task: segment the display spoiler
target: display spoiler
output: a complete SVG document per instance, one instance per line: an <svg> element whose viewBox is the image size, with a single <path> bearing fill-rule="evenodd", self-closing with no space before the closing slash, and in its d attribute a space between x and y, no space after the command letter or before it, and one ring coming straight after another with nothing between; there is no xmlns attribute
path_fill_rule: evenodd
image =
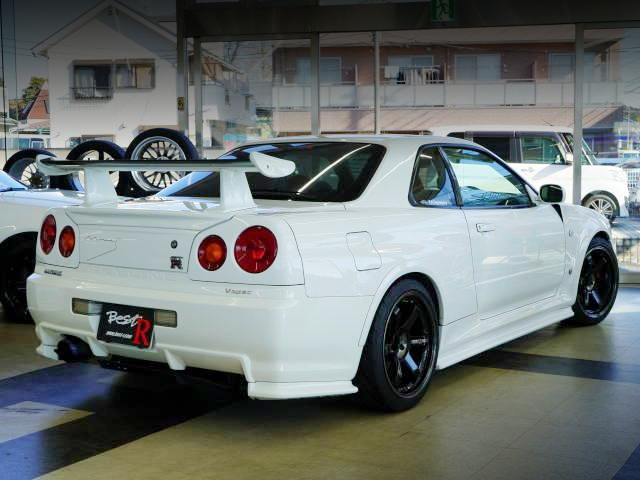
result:
<svg viewBox="0 0 640 480"><path fill-rule="evenodd" d="M91 206L111 206L117 203L118 197L111 179L109 172L118 171L220 171L220 207L225 211L251 208L255 206L245 172L258 172L270 178L277 178L289 175L295 170L295 163L258 152L250 152L250 161L242 160L165 160L161 161L151 160L119 160L77 161L56 158L39 154L36 159L38 168L44 175L65 175L79 171L84 171L85 194L84 205Z"/></svg>

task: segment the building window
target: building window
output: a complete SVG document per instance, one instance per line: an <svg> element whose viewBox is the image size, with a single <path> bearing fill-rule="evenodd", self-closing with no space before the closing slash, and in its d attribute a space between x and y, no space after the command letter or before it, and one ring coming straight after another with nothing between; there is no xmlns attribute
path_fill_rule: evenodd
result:
<svg viewBox="0 0 640 480"><path fill-rule="evenodd" d="M150 89L155 87L155 68L152 61L147 61L143 62L130 62L116 63L115 68L116 88L122 88Z"/></svg>
<svg viewBox="0 0 640 480"><path fill-rule="evenodd" d="M555 82L565 82L573 80L574 64L574 53L551 53L549 60L549 73L550 81Z"/></svg>
<svg viewBox="0 0 640 480"><path fill-rule="evenodd" d="M320 57L320 84L327 85L338 85L342 83L341 72L341 57ZM311 66L309 57L300 57L296 59L296 83L299 85L311 85Z"/></svg>
<svg viewBox="0 0 640 480"><path fill-rule="evenodd" d="M457 82L498 81L501 77L500 66L501 68L500 58L500 54L484 54L480 55L455 55L455 78Z"/></svg>
<svg viewBox="0 0 640 480"><path fill-rule="evenodd" d="M111 65L74 65L74 81L73 90L75 99L91 99L112 98Z"/></svg>

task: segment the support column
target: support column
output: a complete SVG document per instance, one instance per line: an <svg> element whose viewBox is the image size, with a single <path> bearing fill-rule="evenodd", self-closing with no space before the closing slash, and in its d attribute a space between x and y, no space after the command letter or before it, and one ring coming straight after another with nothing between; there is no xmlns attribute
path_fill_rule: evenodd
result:
<svg viewBox="0 0 640 480"><path fill-rule="evenodd" d="M374 124L375 134L380 134L381 130L380 105L380 32L374 32L373 36L374 44Z"/></svg>
<svg viewBox="0 0 640 480"><path fill-rule="evenodd" d="M311 112L311 135L320 135L321 132L320 119L320 45L319 34L317 33L311 35L310 48L310 68L311 84L310 88Z"/></svg>
<svg viewBox="0 0 640 480"><path fill-rule="evenodd" d="M194 93L195 115L195 144L201 158L203 153L203 116L202 73L202 53L201 40L199 37L194 39Z"/></svg>
<svg viewBox="0 0 640 480"><path fill-rule="evenodd" d="M583 106L584 100L583 96L584 76L584 24L580 23L575 25L575 61L574 84L574 129L573 134L574 140L573 157L573 203L577 205L581 205L581 165L583 136L582 132L583 126L582 122L583 114Z"/></svg>
<svg viewBox="0 0 640 480"><path fill-rule="evenodd" d="M187 39L185 38L184 17L184 9L180 5L178 1L176 7L177 31L177 42L176 47L177 53L176 76L177 118L179 131L187 135L189 130L188 113L188 60Z"/></svg>

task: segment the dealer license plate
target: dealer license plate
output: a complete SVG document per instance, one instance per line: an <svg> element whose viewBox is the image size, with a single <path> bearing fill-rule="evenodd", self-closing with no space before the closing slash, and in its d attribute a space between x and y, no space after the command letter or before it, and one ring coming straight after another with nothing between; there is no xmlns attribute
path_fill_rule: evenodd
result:
<svg viewBox="0 0 640 480"><path fill-rule="evenodd" d="M98 340L108 342L134 346L143 349L150 348L152 339L154 323L154 309L123 305L103 303L102 310L97 335Z"/></svg>

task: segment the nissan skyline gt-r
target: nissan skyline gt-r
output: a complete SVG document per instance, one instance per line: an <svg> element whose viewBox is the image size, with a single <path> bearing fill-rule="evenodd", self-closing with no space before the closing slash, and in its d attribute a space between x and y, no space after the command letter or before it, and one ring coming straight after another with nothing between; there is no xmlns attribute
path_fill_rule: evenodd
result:
<svg viewBox="0 0 640 480"><path fill-rule="evenodd" d="M215 160L169 162L138 161L82 162L43 160L40 166L49 175L84 169L88 192L82 205L51 209L43 220L38 239L36 272L28 278L28 301L40 343L37 351L47 358L69 360L96 356L103 364L164 366L178 372L194 368L243 375L250 398L273 399L356 394L366 403L390 412L412 408L423 396L435 371L563 319L586 326L601 322L612 308L618 289L618 266L610 241L610 226L604 216L592 210L564 203L562 188L545 184L538 193L493 153L474 143L456 138L415 136L287 137L244 145ZM107 171L136 169L193 171L157 197L118 202Z"/></svg>
<svg viewBox="0 0 640 480"><path fill-rule="evenodd" d="M74 192L65 192L57 190L31 189L0 170L0 298L6 318L19 322L32 322L27 310L26 279L33 272L35 261L36 238L45 214L51 207L82 203L82 195Z"/></svg>

